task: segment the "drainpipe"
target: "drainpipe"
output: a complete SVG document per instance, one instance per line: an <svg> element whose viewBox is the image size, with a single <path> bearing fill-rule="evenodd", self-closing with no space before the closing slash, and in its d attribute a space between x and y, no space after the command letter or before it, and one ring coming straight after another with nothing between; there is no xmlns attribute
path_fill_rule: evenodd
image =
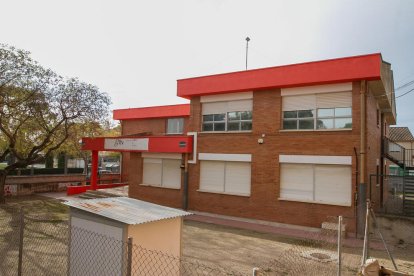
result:
<svg viewBox="0 0 414 276"><path fill-rule="evenodd" d="M183 210L187 210L188 208L188 153L185 153L184 156L184 168L183 185L183 189L182 204L182 208Z"/></svg>
<svg viewBox="0 0 414 276"><path fill-rule="evenodd" d="M380 137L381 141L380 142L381 145L380 166L380 208L383 208L383 203L384 197L383 199L384 189L384 158L385 154L384 147L385 147L384 142L385 137L384 134L384 117L383 113L381 113L380 118L380 125L381 123L380 129L381 133Z"/></svg>
<svg viewBox="0 0 414 276"><path fill-rule="evenodd" d="M358 190L359 192L358 185L358 180L359 182L358 175L359 175L358 173L359 167L358 156L356 147L354 147L355 160L356 164L355 164L356 169L355 174L356 174L355 179L355 185L356 189L354 203L354 209L355 227L355 238L357 238L358 221L357 217L358 217L357 213L358 199Z"/></svg>
<svg viewBox="0 0 414 276"><path fill-rule="evenodd" d="M365 204L366 198L367 185L365 181L366 179L366 117L366 80L361 81L360 94L360 159L359 166L360 164L359 175L358 197L357 214L358 226L357 233L363 235L364 233L366 206Z"/></svg>

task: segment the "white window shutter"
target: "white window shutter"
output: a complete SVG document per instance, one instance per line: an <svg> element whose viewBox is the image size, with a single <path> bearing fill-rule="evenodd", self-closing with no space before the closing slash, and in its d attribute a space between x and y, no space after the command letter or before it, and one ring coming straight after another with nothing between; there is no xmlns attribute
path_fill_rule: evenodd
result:
<svg viewBox="0 0 414 276"><path fill-rule="evenodd" d="M320 202L334 203L342 205L351 205L352 191L352 177L351 166L322 165L315 165L315 201Z"/></svg>
<svg viewBox="0 0 414 276"><path fill-rule="evenodd" d="M225 193L232 193L246 195L250 195L251 183L251 162L226 162L225 171Z"/></svg>
<svg viewBox="0 0 414 276"><path fill-rule="evenodd" d="M282 107L283 111L307 110L314 109L315 109L316 103L315 95L302 95L298 96L286 96L282 97Z"/></svg>
<svg viewBox="0 0 414 276"><path fill-rule="evenodd" d="M163 187L176 188L180 188L181 186L181 170L180 166L181 164L181 160L168 159L164 159L163 161L162 180L162 185Z"/></svg>
<svg viewBox="0 0 414 276"><path fill-rule="evenodd" d="M313 201L313 165L309 164L280 164L280 180L280 198L291 199Z"/></svg>
<svg viewBox="0 0 414 276"><path fill-rule="evenodd" d="M225 168L225 162L219 161L200 161L200 190L206 191L219 192L224 192Z"/></svg>
<svg viewBox="0 0 414 276"><path fill-rule="evenodd" d="M317 108L324 108L345 107L351 107L352 105L352 93L350 92L342 92L338 93L333 93L317 94L316 96L316 100Z"/></svg>
<svg viewBox="0 0 414 276"><path fill-rule="evenodd" d="M225 102L214 102L210 103L203 103L202 106L202 115L215 114L219 114L228 112L227 111L227 103Z"/></svg>
<svg viewBox="0 0 414 276"><path fill-rule="evenodd" d="M253 108L252 107L253 105L252 100L240 100L236 101L231 101L227 102L227 112L240 111L252 111Z"/></svg>
<svg viewBox="0 0 414 276"><path fill-rule="evenodd" d="M162 167L162 159L150 158L144 158L143 163L143 184L156 185L161 185Z"/></svg>

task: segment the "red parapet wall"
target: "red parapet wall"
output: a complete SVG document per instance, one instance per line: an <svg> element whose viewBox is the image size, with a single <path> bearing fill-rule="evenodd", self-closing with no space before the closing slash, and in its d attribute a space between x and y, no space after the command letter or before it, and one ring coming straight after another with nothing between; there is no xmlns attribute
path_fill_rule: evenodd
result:
<svg viewBox="0 0 414 276"><path fill-rule="evenodd" d="M296 64L234 72L214 75L177 80L177 96L190 99L196 96L248 91L261 90L273 88L282 88L315 85L363 80L377 80L381 79L381 70L382 58L380 53L366 55L349 57Z"/></svg>
<svg viewBox="0 0 414 276"><path fill-rule="evenodd" d="M174 105L158 106L137 108L123 109L118 109L113 111L113 119L118 120L144 119L155 118L188 117L190 114L190 104L182 104L178 105Z"/></svg>
<svg viewBox="0 0 414 276"><path fill-rule="evenodd" d="M67 194L68 196L73 195L80 194L92 189L93 188L89 185L87 186L71 186L67 187ZM97 189L104 189L120 187L128 185L129 184L123 183L115 183L111 184L98 184Z"/></svg>

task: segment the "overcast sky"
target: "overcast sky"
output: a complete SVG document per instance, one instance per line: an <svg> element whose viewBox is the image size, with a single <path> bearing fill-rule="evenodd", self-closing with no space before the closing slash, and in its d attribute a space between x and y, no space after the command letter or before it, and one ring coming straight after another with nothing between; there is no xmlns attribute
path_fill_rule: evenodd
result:
<svg viewBox="0 0 414 276"><path fill-rule="evenodd" d="M65 76L75 76L84 81L95 84L112 97L112 109L183 103L187 101L176 96L176 79L233 71L244 70L245 62L245 37L249 35L249 69L378 52L382 53L384 60L392 64L396 88L414 79L414 1L381 0L327 1L274 1L154 0L140 1L66 0L8 1L0 0L2 12L0 19L0 41L32 52L32 56L42 64ZM409 126L414 134L414 92L397 99L397 113L398 125ZM397 96L414 88L414 84L396 91Z"/></svg>

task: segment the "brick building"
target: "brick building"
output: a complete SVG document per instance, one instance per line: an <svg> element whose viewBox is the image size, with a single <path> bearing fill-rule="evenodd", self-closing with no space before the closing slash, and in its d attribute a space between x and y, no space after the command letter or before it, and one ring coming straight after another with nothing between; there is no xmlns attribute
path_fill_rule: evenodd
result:
<svg viewBox="0 0 414 276"><path fill-rule="evenodd" d="M328 216L344 215L350 218L348 228L351 232L356 230L357 205L363 206L369 187L369 174L382 173L386 164L381 153L381 140L388 132L388 126L396 123L396 114L392 70L390 64L382 60L381 54L365 55L237 72L177 80L177 95L189 100L190 104L114 110L114 119L121 120L123 137L192 137L192 150L185 153L167 150L159 152L144 150L123 153L122 177L129 182L129 196L159 204L201 212L319 228ZM383 199L383 182L378 187L374 187L375 203L380 205ZM362 217L364 208L360 208L358 216Z"/></svg>

